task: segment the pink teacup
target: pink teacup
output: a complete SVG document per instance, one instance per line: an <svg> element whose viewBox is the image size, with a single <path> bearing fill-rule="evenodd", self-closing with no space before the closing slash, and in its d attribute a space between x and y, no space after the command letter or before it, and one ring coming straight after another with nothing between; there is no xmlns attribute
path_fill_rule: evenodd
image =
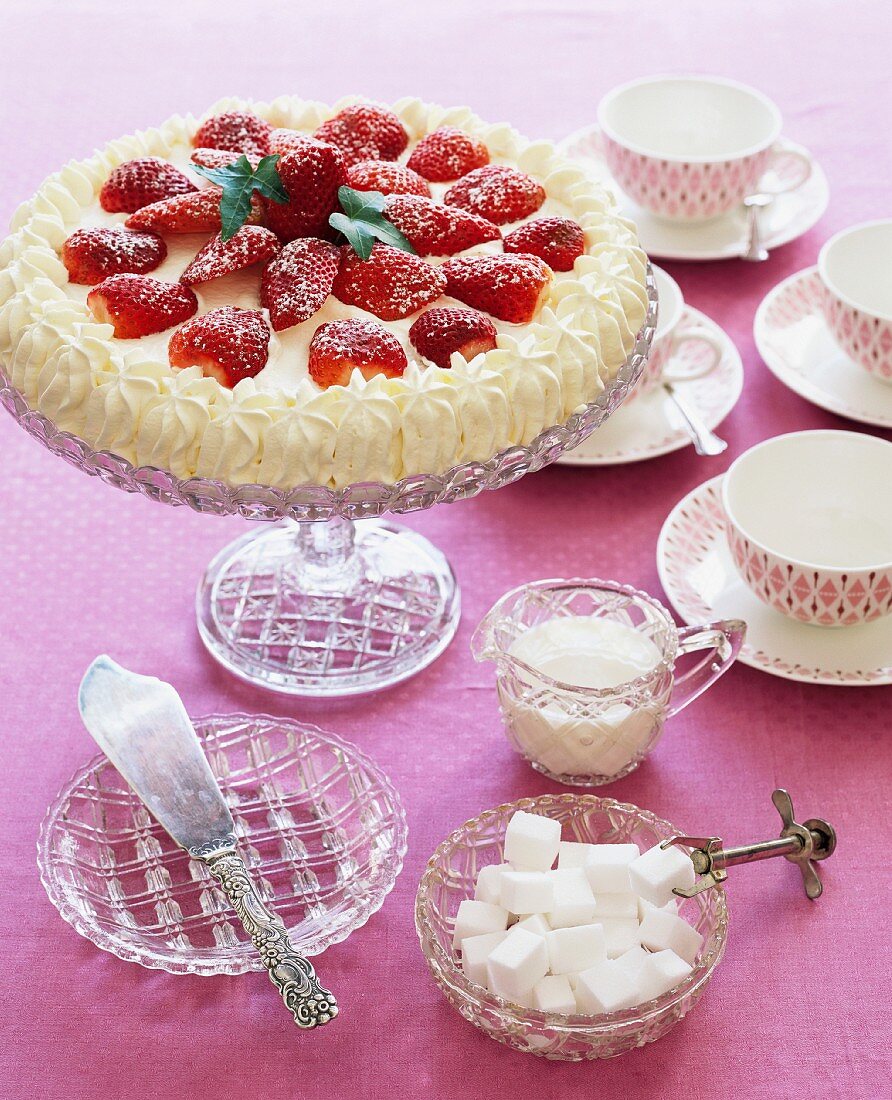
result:
<svg viewBox="0 0 892 1100"><path fill-rule="evenodd" d="M727 521L727 538L734 564L742 579L757 596L779 612L808 624L837 627L867 623L892 611L892 443L862 433L816 429L770 438L741 455L731 466L722 481L722 499Z"/></svg>
<svg viewBox="0 0 892 1100"><path fill-rule="evenodd" d="M801 186L811 173L812 161L807 155L777 146L783 120L776 105L759 91L730 80L697 76L659 76L636 80L615 88L602 99L597 112L604 156L617 183L638 205L657 215L674 220L701 221L719 216L737 208L746 196L765 189L760 183L766 172L782 159L787 169L791 156L801 163L800 173L782 173L782 182L772 188L774 194Z"/></svg>
<svg viewBox="0 0 892 1100"><path fill-rule="evenodd" d="M703 325L689 325L679 332L679 323L683 315L685 303L682 292L677 282L662 269L653 264L659 303L657 327L650 354L639 383L629 396L627 402L653 389L663 381L678 382L693 380L711 373L721 362L724 352L721 341ZM682 346L689 343L705 345L706 353L689 363L682 363L676 358Z"/></svg>
<svg viewBox="0 0 892 1100"><path fill-rule="evenodd" d="M821 249L818 261L819 276L823 285L822 305L827 324L843 352L874 376L887 383L892 383L892 219L884 219L851 227L833 236Z"/></svg>

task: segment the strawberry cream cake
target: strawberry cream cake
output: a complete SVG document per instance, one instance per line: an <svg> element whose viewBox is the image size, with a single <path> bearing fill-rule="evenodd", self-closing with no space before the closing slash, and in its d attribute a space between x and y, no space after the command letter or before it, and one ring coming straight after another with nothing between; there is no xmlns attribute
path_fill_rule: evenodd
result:
<svg viewBox="0 0 892 1100"><path fill-rule="evenodd" d="M10 380L32 407L94 447L176 474L282 487L308 483L340 488L357 481L393 482L407 475L442 472L462 462L486 460L509 445L524 444L596 397L624 364L646 315L645 260L632 225L617 214L611 196L545 141L526 143L507 125L486 125L466 108L446 109L406 98L390 108L353 100L330 107L289 97L266 103L225 100L200 121L183 116L114 142L87 160L68 164L19 209L0 253L0 357Z"/></svg>

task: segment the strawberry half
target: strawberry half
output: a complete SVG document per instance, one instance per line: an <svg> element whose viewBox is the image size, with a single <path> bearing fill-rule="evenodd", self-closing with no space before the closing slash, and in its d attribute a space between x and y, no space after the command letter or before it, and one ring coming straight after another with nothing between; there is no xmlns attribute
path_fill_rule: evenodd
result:
<svg viewBox="0 0 892 1100"><path fill-rule="evenodd" d="M508 166L490 164L472 171L457 181L445 194L444 202L460 207L501 225L527 217L539 209L546 197L545 189L534 179L526 174Z"/></svg>
<svg viewBox="0 0 892 1100"><path fill-rule="evenodd" d="M537 256L508 254L504 255L459 257L446 261L441 268L447 279L447 293L452 297L502 320L515 323L529 322L537 313L550 284L552 276L551 269Z"/></svg>
<svg viewBox="0 0 892 1100"><path fill-rule="evenodd" d="M504 251L510 253L524 253L538 256L555 271L572 271L576 259L585 252L585 241L582 228L573 220L561 217L548 217L527 222L516 228L504 238Z"/></svg>
<svg viewBox="0 0 892 1100"><path fill-rule="evenodd" d="M253 225L244 225L226 242L219 233L204 246L180 276L180 282L186 286L205 282L269 259L279 251L280 243L275 234L264 227Z"/></svg>
<svg viewBox="0 0 892 1100"><path fill-rule="evenodd" d="M142 208L130 216L124 224L131 229L150 230L172 234L218 232L221 228L221 218L220 207L221 193L218 188L213 187L193 193L176 196ZM262 219L262 208L257 197L252 195L252 208L247 224L256 224Z"/></svg>
<svg viewBox="0 0 892 1100"><path fill-rule="evenodd" d="M284 242L305 236L328 237L331 232L328 222L329 215L338 209L338 188L346 183L346 173L341 152L331 144L309 138L304 143L281 155L277 165L278 174L289 196L289 203L281 204L266 198L262 198L267 224Z"/></svg>
<svg viewBox="0 0 892 1100"><path fill-rule="evenodd" d="M423 197L412 195L398 195L390 198L384 208L384 215L409 241L420 256L445 256L454 254L482 243L500 239L500 231L497 226L483 218L456 207L445 206Z"/></svg>
<svg viewBox="0 0 892 1100"><path fill-rule="evenodd" d="M345 108L334 117L320 125L314 133L317 138L335 145L342 151L345 164L352 165L366 159L396 160L408 145L408 135L398 116L388 109L371 104L355 104Z"/></svg>
<svg viewBox="0 0 892 1100"><path fill-rule="evenodd" d="M65 242L61 251L61 258L68 272L70 283L93 285L114 274L129 273L146 273L158 267L166 259L167 249L162 239L153 233L132 232L122 228L86 228L75 231Z"/></svg>
<svg viewBox="0 0 892 1100"><path fill-rule="evenodd" d="M375 243L368 260L363 260L348 246L342 247L340 268L334 282L333 292L340 301L366 310L385 320L395 320L405 318L442 295L446 288L446 277L440 268L431 266L415 255L387 245Z"/></svg>
<svg viewBox="0 0 892 1100"><path fill-rule="evenodd" d="M244 378L254 377L267 364L270 333L261 311L226 306L214 310L183 325L170 339L168 353L170 364L177 369L198 365L205 376L215 378L223 386L231 388Z"/></svg>
<svg viewBox="0 0 892 1100"><path fill-rule="evenodd" d="M468 362L479 354L496 348L497 330L489 319L476 310L442 307L426 311L412 325L409 332L409 339L419 354L443 369L450 368L452 354L458 351Z"/></svg>
<svg viewBox="0 0 892 1100"><path fill-rule="evenodd" d="M385 195L408 194L430 197L430 190L426 181L412 170L404 166L381 160L364 160L347 168L347 184L356 191L375 191Z"/></svg>
<svg viewBox="0 0 892 1100"><path fill-rule="evenodd" d="M339 267L340 251L336 246L316 238L300 238L284 246L281 251L265 268L262 276L260 298L262 306L268 310L273 330L280 331L306 320L320 309L331 291Z"/></svg>
<svg viewBox="0 0 892 1100"><path fill-rule="evenodd" d="M224 150L229 150L261 157L270 153L269 138L272 127L268 122L251 112L235 110L211 117L200 126L193 139L193 146Z"/></svg>
<svg viewBox="0 0 892 1100"><path fill-rule="evenodd" d="M358 369L367 380L381 373L389 378L401 376L406 369L407 359L403 348L393 334L375 322L351 319L334 321L321 325L316 331L309 346L308 369L311 378L322 388L338 385L346 386L354 369Z"/></svg>
<svg viewBox="0 0 892 1100"><path fill-rule="evenodd" d="M449 126L443 126L425 136L416 146L407 162L407 166L432 183L453 181L473 170L488 164L490 159L488 150L484 143L475 140L462 130Z"/></svg>
<svg viewBox="0 0 892 1100"><path fill-rule="evenodd" d="M147 157L127 161L113 169L101 189L99 198L101 207L111 213L121 212L132 213L144 206L172 196L196 191L197 187L171 163L156 157Z"/></svg>
<svg viewBox="0 0 892 1100"><path fill-rule="evenodd" d="M163 331L192 317L198 309L197 298L191 289L176 283L168 283L148 276L132 274L112 275L97 285L87 296L87 304L97 321L113 324L115 336L122 339L134 339Z"/></svg>
<svg viewBox="0 0 892 1100"><path fill-rule="evenodd" d="M236 151L201 147L193 150L190 158L193 163L210 168L218 168L232 165L244 155L255 169L262 158L255 154L247 154Z"/></svg>

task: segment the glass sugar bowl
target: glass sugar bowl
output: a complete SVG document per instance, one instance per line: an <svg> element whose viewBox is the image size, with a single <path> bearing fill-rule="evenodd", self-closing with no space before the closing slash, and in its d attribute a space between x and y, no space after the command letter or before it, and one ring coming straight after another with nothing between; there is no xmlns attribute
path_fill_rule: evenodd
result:
<svg viewBox="0 0 892 1100"><path fill-rule="evenodd" d="M678 629L664 605L644 592L614 582L595 579L542 580L517 587L502 597L481 621L470 642L475 659L496 661L497 687L505 729L513 746L541 773L568 786L599 786L632 772L656 744L665 722L709 688L733 663L745 638L746 624L739 620L728 620ZM676 658L698 650L706 653L685 673L675 676Z"/></svg>
<svg viewBox="0 0 892 1100"><path fill-rule="evenodd" d="M550 1060L577 1061L616 1057L662 1037L697 1004L725 951L729 914L724 889L708 889L681 903L680 914L704 939L692 972L678 985L654 999L632 1008L596 1015L562 1015L523 1007L499 997L466 976L453 948L454 923L460 902L473 897L476 878L482 866L503 863L505 827L518 809L560 820L564 835L576 842L604 844L636 843L643 851L680 832L674 825L637 806L593 795L570 793L522 799L487 811L458 828L439 845L426 866L415 900L415 924L422 951L434 981L461 1016L495 1040L514 1049Z"/></svg>

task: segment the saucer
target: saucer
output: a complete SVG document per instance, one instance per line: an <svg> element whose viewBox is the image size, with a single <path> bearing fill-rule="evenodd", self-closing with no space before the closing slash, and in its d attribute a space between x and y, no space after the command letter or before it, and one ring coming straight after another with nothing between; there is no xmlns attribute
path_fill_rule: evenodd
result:
<svg viewBox="0 0 892 1100"><path fill-rule="evenodd" d="M700 223L673 222L656 216L640 207L624 194L612 178L600 150L600 129L595 125L577 131L559 143L558 148L565 155L581 161L615 196L623 214L636 223L642 248L652 257L671 260L706 261L740 257L747 248L747 213L742 206L726 215ZM829 187L824 171L814 161L811 175L798 189L777 196L760 214L763 244L770 251L799 237L813 227L826 210L829 199ZM784 150L807 152L800 146L781 138L779 145Z"/></svg>
<svg viewBox="0 0 892 1100"><path fill-rule="evenodd" d="M657 543L657 567L663 589L680 618L688 624L732 617L744 618L748 625L747 637L738 659L742 663L788 680L840 686L872 686L892 683L892 615L866 625L829 629L806 625L770 609L745 584L735 570L725 537L721 487L723 474L698 486L677 504L664 523Z"/></svg>
<svg viewBox="0 0 892 1100"><path fill-rule="evenodd" d="M556 461L567 466L591 466L614 465L641 461L676 451L690 445L690 438L682 425L678 412L666 393L658 386L622 406L580 445ZM721 341L724 351L720 363L710 374L682 381L685 368L695 370L702 356L710 354L706 345L692 341L682 345L672 360L673 385L680 396L697 411L712 431L725 418L739 399L743 384L743 367L740 355L732 340L715 321L690 306L685 306L676 331L680 334L692 326L705 328Z"/></svg>
<svg viewBox="0 0 892 1100"><path fill-rule="evenodd" d="M779 380L796 393L817 406L859 422L877 427L892 428L892 386L874 377L848 357L838 346L823 317L820 300L822 286L816 266L792 275L772 289L759 305L754 322L755 341L761 357Z"/></svg>

